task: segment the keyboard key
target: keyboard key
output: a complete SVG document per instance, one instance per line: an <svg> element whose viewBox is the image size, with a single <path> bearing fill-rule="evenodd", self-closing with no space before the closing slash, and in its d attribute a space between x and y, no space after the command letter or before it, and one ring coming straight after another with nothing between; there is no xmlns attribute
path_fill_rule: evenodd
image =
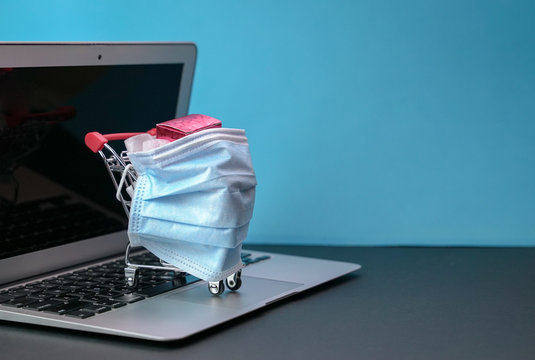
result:
<svg viewBox="0 0 535 360"><path fill-rule="evenodd" d="M44 310L46 312L56 313L62 315L72 311L77 310L86 305L87 304L79 300L73 300L73 301L55 306L50 307Z"/></svg>
<svg viewBox="0 0 535 360"><path fill-rule="evenodd" d="M42 293L33 293L28 296L28 297L33 298L38 300L42 300L55 297L53 296L55 295L48 294L44 292L40 292Z"/></svg>
<svg viewBox="0 0 535 360"><path fill-rule="evenodd" d="M123 293L125 292L120 289L125 286L123 285L125 284L109 283L103 283L98 285L101 287L106 289L106 291L113 291L111 290L119 291Z"/></svg>
<svg viewBox="0 0 535 360"><path fill-rule="evenodd" d="M107 291L100 292L99 295L100 296L111 298L113 298L124 294L124 292L120 291L111 290L107 290Z"/></svg>
<svg viewBox="0 0 535 360"><path fill-rule="evenodd" d="M36 299L28 298L22 298L18 297L20 298L12 299L10 301L2 303L2 305L8 306L15 307L19 308L35 302L37 301Z"/></svg>
<svg viewBox="0 0 535 360"><path fill-rule="evenodd" d="M134 294L125 294L123 295L115 298L113 299L119 302L132 303L145 299L144 298L146 297Z"/></svg>
<svg viewBox="0 0 535 360"><path fill-rule="evenodd" d="M87 305L80 309L79 311L83 311L87 312L98 313L98 314L112 310L111 309L111 307L102 305Z"/></svg>
<svg viewBox="0 0 535 360"><path fill-rule="evenodd" d="M92 296L82 297L80 300L84 302L95 303L102 303L107 301L108 299L109 301L109 297L102 296L98 295L94 295Z"/></svg>
<svg viewBox="0 0 535 360"><path fill-rule="evenodd" d="M92 287L85 289L87 291L92 293L96 295L102 292L106 292L110 289L109 288L100 286L95 286L97 287Z"/></svg>
<svg viewBox="0 0 535 360"><path fill-rule="evenodd" d="M105 277L99 276L101 277L96 277L92 279L96 282L99 283L100 286L112 286L117 282L117 278L115 277Z"/></svg>
<svg viewBox="0 0 535 360"><path fill-rule="evenodd" d="M43 300L32 303L25 306L25 308L31 309L39 311L42 311L50 307L57 306L65 303L63 301L46 299L47 300Z"/></svg>
<svg viewBox="0 0 535 360"><path fill-rule="evenodd" d="M118 308L127 305L127 304L128 303L119 301L112 299L105 299L107 300L102 300L95 303L93 304L97 305L106 306L113 308Z"/></svg>
<svg viewBox="0 0 535 360"><path fill-rule="evenodd" d="M83 288L93 286L98 284L98 282L94 281L86 280L82 280L84 281L77 281L73 284L78 288ZM73 287L75 286L71 286L71 288Z"/></svg>
<svg viewBox="0 0 535 360"><path fill-rule="evenodd" d="M95 315L95 313L93 312L77 310L65 314L66 316L71 317L75 317L81 319L85 319L87 318Z"/></svg>
<svg viewBox="0 0 535 360"><path fill-rule="evenodd" d="M57 300L64 302L68 302L72 301L76 299L77 300L80 298L74 295L70 295L66 294L62 296L57 296L52 299Z"/></svg>
<svg viewBox="0 0 535 360"><path fill-rule="evenodd" d="M256 263L261 261L266 260L270 258L270 256L262 256L254 258L250 257L249 257L242 259L242 261L245 266Z"/></svg>
<svg viewBox="0 0 535 360"><path fill-rule="evenodd" d="M32 290L30 289L21 288L8 292L8 295L12 298L23 297L28 295L31 294ZM36 292L38 291L33 291Z"/></svg>
<svg viewBox="0 0 535 360"><path fill-rule="evenodd" d="M43 290L53 290L59 287L59 285L57 284L46 281L41 281L43 282L37 283L34 286L35 289L40 288Z"/></svg>
<svg viewBox="0 0 535 360"><path fill-rule="evenodd" d="M257 257L256 259L257 261L261 261L266 260L270 258L270 256L265 255L263 256Z"/></svg>
<svg viewBox="0 0 535 360"><path fill-rule="evenodd" d="M67 293L65 296L77 297L78 298L88 297L95 296L95 293L84 289L85 290L80 290L74 291L70 293Z"/></svg>
<svg viewBox="0 0 535 360"><path fill-rule="evenodd" d="M74 283L66 286L62 286L58 289L69 291L75 291L86 288L87 287L86 285L82 285ZM95 284L97 283L92 283Z"/></svg>
<svg viewBox="0 0 535 360"><path fill-rule="evenodd" d="M58 278L51 281L50 282L51 285L56 284L54 285L60 286L64 286L69 285L74 283L74 280L70 280L63 278Z"/></svg>
<svg viewBox="0 0 535 360"><path fill-rule="evenodd" d="M49 294L55 296L62 296L69 292L68 290L64 289L57 289L53 290L48 290L44 291L45 294Z"/></svg>
<svg viewBox="0 0 535 360"><path fill-rule="evenodd" d="M135 292L137 294L145 296L150 297L169 291L179 287L181 285L177 284L174 284L173 281L169 281L162 284L152 287L147 287Z"/></svg>

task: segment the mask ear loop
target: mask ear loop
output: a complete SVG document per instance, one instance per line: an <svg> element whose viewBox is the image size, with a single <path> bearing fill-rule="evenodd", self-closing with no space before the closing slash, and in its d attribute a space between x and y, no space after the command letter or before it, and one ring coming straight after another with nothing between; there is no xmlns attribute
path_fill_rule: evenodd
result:
<svg viewBox="0 0 535 360"><path fill-rule="evenodd" d="M122 188L123 188L126 177L127 176L129 171L133 168L133 165L132 164L128 164L124 169L119 183L117 188L116 197L117 200L121 201L121 196L122 198L121 192Z"/></svg>

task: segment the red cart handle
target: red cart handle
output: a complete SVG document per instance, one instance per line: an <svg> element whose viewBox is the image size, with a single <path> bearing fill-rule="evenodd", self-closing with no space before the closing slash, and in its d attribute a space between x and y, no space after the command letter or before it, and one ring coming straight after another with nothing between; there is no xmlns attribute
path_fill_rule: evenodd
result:
<svg viewBox="0 0 535 360"><path fill-rule="evenodd" d="M98 132L88 132L85 137L85 143L88 148L95 152L101 151L105 144L109 141L120 140L124 140L137 135L144 134L140 132L128 133L122 133L106 134L104 135ZM156 134L156 127L146 132L149 134L155 136Z"/></svg>

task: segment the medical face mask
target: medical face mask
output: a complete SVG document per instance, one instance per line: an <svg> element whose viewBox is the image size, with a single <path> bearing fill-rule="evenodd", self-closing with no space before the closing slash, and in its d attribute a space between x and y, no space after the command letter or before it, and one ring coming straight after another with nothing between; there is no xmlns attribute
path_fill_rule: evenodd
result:
<svg viewBox="0 0 535 360"><path fill-rule="evenodd" d="M240 253L242 244L246 237L254 206L256 179L251 160L247 138L243 130L218 128L201 131L148 151L128 153L130 161L138 175L132 199L128 231L129 240L133 246L143 246L162 260L206 281L219 281L237 272L242 266Z"/></svg>

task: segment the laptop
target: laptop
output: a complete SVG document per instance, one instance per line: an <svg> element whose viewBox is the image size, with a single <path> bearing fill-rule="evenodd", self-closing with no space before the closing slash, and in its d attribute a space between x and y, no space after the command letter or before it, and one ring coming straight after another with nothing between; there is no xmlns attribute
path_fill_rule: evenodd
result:
<svg viewBox="0 0 535 360"><path fill-rule="evenodd" d="M106 133L147 131L157 123L188 114L197 50L194 43L0 43L0 320L159 341L182 339L359 269L357 264L243 250L242 285L236 292L227 290L217 297L208 292L207 283L188 274L165 270L141 269L138 282L133 286L126 284L124 276L127 220L121 205L115 198L115 191L101 159L84 146L84 135L92 130ZM146 264L158 264L158 258L143 249L130 254L130 261Z"/></svg>

